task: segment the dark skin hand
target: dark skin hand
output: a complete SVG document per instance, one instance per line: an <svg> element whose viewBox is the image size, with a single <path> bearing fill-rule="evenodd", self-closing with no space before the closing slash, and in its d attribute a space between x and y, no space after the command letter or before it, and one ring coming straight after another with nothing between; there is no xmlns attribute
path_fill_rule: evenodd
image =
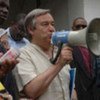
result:
<svg viewBox="0 0 100 100"><path fill-rule="evenodd" d="M2 78L4 76L15 67L18 62L18 60L14 59L12 61L8 60L6 60L0 64L0 78ZM0 56L1 58L1 54L0 52Z"/></svg>

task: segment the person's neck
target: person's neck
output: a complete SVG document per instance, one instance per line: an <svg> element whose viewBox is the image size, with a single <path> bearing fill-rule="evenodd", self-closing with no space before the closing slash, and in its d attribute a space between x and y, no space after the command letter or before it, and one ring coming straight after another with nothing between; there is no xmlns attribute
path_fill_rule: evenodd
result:
<svg viewBox="0 0 100 100"><path fill-rule="evenodd" d="M50 45L46 46L42 44L35 42L31 42L34 44L40 47L45 54L49 56L47 57L51 57L52 55L52 47Z"/></svg>
<svg viewBox="0 0 100 100"><path fill-rule="evenodd" d="M51 58L52 54L52 48L50 47L47 49L42 49L46 55L48 55L49 58Z"/></svg>

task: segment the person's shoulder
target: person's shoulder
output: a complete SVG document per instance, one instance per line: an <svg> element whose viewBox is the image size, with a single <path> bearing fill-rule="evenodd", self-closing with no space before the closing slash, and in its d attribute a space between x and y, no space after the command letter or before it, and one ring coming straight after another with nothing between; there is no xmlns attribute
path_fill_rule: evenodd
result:
<svg viewBox="0 0 100 100"><path fill-rule="evenodd" d="M20 50L22 52L30 52L30 50L33 50L34 52L34 49L31 43L30 43L26 44L26 45L21 47Z"/></svg>
<svg viewBox="0 0 100 100"><path fill-rule="evenodd" d="M26 45L21 47L20 49L19 47L20 51L26 50L30 48L30 43Z"/></svg>

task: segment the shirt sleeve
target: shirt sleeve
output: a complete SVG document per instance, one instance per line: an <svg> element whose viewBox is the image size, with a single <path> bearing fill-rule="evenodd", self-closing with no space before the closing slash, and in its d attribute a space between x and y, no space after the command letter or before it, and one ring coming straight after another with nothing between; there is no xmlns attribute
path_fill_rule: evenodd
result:
<svg viewBox="0 0 100 100"><path fill-rule="evenodd" d="M16 78L19 91L22 91L24 86L27 84L37 76L36 71L34 67L34 63L31 62L31 58L29 56L22 53L21 54L19 58L18 57L19 62L13 72L14 72L15 78Z"/></svg>

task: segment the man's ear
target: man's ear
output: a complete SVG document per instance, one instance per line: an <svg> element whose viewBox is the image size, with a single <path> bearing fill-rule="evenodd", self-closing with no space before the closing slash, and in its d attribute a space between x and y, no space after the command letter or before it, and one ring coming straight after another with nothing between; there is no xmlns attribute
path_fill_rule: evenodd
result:
<svg viewBox="0 0 100 100"><path fill-rule="evenodd" d="M33 27L29 26L28 25L27 29L30 34L33 34L33 30L34 31Z"/></svg>

